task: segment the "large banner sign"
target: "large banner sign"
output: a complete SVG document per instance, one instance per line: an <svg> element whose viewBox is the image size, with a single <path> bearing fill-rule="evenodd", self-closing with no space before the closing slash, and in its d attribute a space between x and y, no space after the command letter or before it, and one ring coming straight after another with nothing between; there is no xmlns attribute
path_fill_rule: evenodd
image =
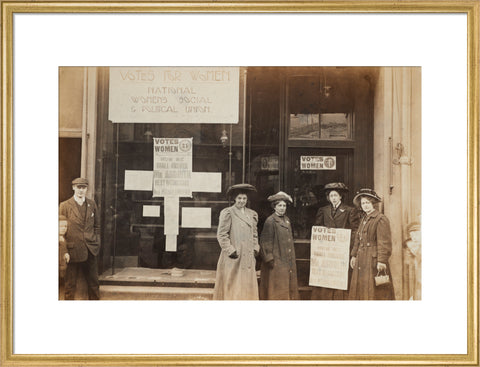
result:
<svg viewBox="0 0 480 367"><path fill-rule="evenodd" d="M110 72L109 101L109 120L119 123L212 123L233 124L238 123L239 115L239 67L111 67Z"/></svg>
<svg viewBox="0 0 480 367"><path fill-rule="evenodd" d="M311 256L309 285L336 289L347 290L348 286L348 271L351 229L343 229L329 228L321 226L313 226L311 238Z"/></svg>
<svg viewBox="0 0 480 367"><path fill-rule="evenodd" d="M191 189L193 138L153 138L154 160L153 183L153 197L167 197L171 196L182 197L192 197L192 189Z"/></svg>

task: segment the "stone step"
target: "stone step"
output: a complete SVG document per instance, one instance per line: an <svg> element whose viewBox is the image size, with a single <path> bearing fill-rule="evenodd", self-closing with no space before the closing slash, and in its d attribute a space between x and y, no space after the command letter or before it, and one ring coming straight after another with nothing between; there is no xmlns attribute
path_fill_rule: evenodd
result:
<svg viewBox="0 0 480 367"><path fill-rule="evenodd" d="M113 275L111 269L105 272L99 277L100 285L101 299L110 300L209 300L213 298L213 290L215 283L215 278L216 272L211 270L187 269L158 269L134 267L128 267L121 269L117 269ZM311 287L305 286L300 286L299 291L301 300L309 300L311 293ZM261 276L258 272L257 277Z"/></svg>
<svg viewBox="0 0 480 367"><path fill-rule="evenodd" d="M183 287L192 288L214 288L216 272L209 270L185 269L157 269L133 267L118 269L115 274L111 274L111 270L107 271L100 276L99 279L101 285L145 286L150 287L175 287L179 288Z"/></svg>
<svg viewBox="0 0 480 367"><path fill-rule="evenodd" d="M213 288L174 287L142 286L132 286L110 285L100 285L100 299L103 300L211 300L213 297Z"/></svg>

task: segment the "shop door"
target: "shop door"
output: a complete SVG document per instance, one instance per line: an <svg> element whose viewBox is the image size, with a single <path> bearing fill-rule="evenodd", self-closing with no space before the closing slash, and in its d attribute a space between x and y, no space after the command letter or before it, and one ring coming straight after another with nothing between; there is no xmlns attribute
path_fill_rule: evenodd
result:
<svg viewBox="0 0 480 367"><path fill-rule="evenodd" d="M291 219L294 235L297 264L297 277L300 289L308 288L310 263L310 244L311 228L315 221L316 214L319 208L328 204L324 192L324 186L331 182L344 182L349 188L353 188L353 149L315 148L288 148L287 159L286 186L294 201L293 205L288 210L288 214ZM331 169L318 169L320 165L306 165L308 157L335 157L335 163L333 167L325 167ZM345 203L351 203L353 196L350 192L345 199ZM331 159L326 164L331 165Z"/></svg>
<svg viewBox="0 0 480 367"><path fill-rule="evenodd" d="M332 182L344 182L349 188L353 188L353 149L315 148L289 148L288 153L287 186L288 192L292 193L294 202L289 212L294 229L295 239L309 239L310 235L311 227L314 223L316 213L319 208L328 204L323 190L325 185ZM344 199L347 204L351 205L352 193L348 193Z"/></svg>
<svg viewBox="0 0 480 367"><path fill-rule="evenodd" d="M76 178L81 176L81 145L82 141L81 138L60 138L59 141L59 202L69 199L73 194L71 181Z"/></svg>

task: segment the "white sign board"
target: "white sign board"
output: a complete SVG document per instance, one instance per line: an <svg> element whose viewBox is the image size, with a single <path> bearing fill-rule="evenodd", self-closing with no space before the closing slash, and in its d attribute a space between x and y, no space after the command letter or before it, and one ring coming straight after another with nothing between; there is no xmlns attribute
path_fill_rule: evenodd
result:
<svg viewBox="0 0 480 367"><path fill-rule="evenodd" d="M152 191L153 172L151 171L127 170L125 170L124 186L124 190Z"/></svg>
<svg viewBox="0 0 480 367"><path fill-rule="evenodd" d="M187 207L182 207L182 228L211 228L211 208Z"/></svg>
<svg viewBox="0 0 480 367"><path fill-rule="evenodd" d="M143 208L143 216L146 217L160 217L160 206L158 205L144 205Z"/></svg>
<svg viewBox="0 0 480 367"><path fill-rule="evenodd" d="M109 120L118 123L206 123L237 124L239 117L239 67L110 67L109 101Z"/></svg>
<svg viewBox="0 0 480 367"><path fill-rule="evenodd" d="M311 238L311 256L309 285L336 289L347 290L348 286L348 273L351 229L339 229L320 226L313 226Z"/></svg>
<svg viewBox="0 0 480 367"><path fill-rule="evenodd" d="M300 156L300 170L336 170L336 156Z"/></svg>
<svg viewBox="0 0 480 367"><path fill-rule="evenodd" d="M192 172L191 187L192 191L197 192L221 192L222 172Z"/></svg>

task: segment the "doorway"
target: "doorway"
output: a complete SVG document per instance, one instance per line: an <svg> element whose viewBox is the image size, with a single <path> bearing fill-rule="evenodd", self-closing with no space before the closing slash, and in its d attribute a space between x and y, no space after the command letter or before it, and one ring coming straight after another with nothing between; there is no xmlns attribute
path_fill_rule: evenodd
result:
<svg viewBox="0 0 480 367"><path fill-rule="evenodd" d="M319 208L328 204L323 191L325 185L332 182L343 182L349 187L353 187L353 149L325 148L289 148L288 153L287 186L288 192L293 193L293 201L291 217L296 234L295 237L299 239L306 239L310 238L310 230L315 220L315 215ZM351 202L352 192L345 199L347 203Z"/></svg>
<svg viewBox="0 0 480 367"><path fill-rule="evenodd" d="M59 138L59 202L65 201L72 196L72 180L81 176L81 148L82 138Z"/></svg>

